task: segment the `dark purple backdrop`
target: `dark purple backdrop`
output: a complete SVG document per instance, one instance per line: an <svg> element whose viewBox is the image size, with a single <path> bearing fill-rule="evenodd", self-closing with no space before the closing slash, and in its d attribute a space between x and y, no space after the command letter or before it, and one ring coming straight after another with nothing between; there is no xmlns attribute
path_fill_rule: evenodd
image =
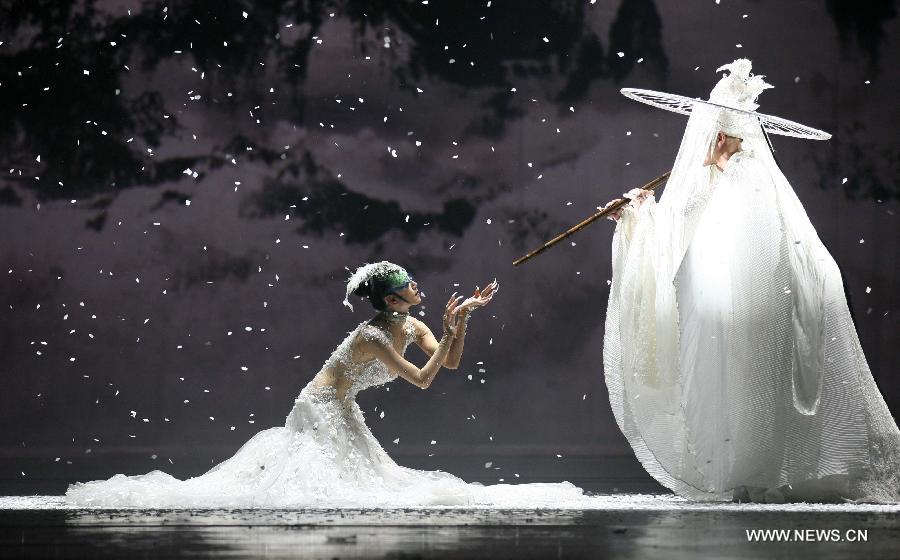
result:
<svg viewBox="0 0 900 560"><path fill-rule="evenodd" d="M900 410L897 339L898 213L898 23L894 1L846 1L616 0L543 2L222 0L211 2L119 1L3 1L0 16L0 402L0 492L63 491L65 482L161 468L185 477L229 455L257 430L282 423L298 392L345 334L369 315L364 303L352 314L340 304L349 267L386 258L410 268L427 295L423 319L435 329L448 294L497 278L503 287L491 306L472 317L461 369L442 373L427 392L399 382L360 395L373 432L402 464L452 470L482 480L609 477L648 482L618 430L608 405L600 364L612 225L603 221L519 269L512 260L593 212L598 204L669 169L686 119L633 103L617 93L622 86L644 87L706 97L717 79L716 66L747 56L775 87L761 95L761 110L831 131L829 143L774 138L779 161L841 269L866 355L890 408ZM407 355L420 364L425 358L413 348Z"/></svg>

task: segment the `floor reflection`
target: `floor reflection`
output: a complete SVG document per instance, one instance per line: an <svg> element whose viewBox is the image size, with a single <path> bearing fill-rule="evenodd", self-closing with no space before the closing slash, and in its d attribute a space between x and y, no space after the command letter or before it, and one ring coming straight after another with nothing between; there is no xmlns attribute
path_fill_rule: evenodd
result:
<svg viewBox="0 0 900 560"><path fill-rule="evenodd" d="M211 557L218 558L614 558L779 557L813 558L827 553L829 558L894 558L900 546L900 506L852 505L797 505L696 504L670 496L648 495L599 495L597 510L517 510L432 508L392 510L173 510L69 509L59 497L0 498L0 557L23 558ZM796 529L866 529L867 542L747 542L747 529Z"/></svg>

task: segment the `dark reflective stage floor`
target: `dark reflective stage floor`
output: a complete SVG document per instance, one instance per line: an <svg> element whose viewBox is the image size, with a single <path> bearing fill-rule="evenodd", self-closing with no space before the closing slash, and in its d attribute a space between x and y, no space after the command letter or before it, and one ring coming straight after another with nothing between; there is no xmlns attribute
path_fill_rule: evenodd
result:
<svg viewBox="0 0 900 560"><path fill-rule="evenodd" d="M896 558L900 547L900 506L848 505L798 505L696 504L665 495L618 494L598 497L596 510L407 509L401 510L88 510L67 509L59 497L0 497L0 558L139 558L186 557L239 558L531 558L815 558ZM748 542L747 529L833 530L841 542L793 542Z"/></svg>

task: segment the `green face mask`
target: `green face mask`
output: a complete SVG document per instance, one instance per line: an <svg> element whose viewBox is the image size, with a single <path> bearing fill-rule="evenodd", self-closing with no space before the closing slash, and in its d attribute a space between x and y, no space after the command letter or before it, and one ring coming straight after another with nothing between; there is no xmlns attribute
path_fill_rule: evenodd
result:
<svg viewBox="0 0 900 560"><path fill-rule="evenodd" d="M395 271L388 274L386 281L392 290L402 289L410 283L411 279L405 271Z"/></svg>
<svg viewBox="0 0 900 560"><path fill-rule="evenodd" d="M409 301L397 292L408 286L412 280L412 277L408 275L405 271L400 270L392 272L387 275L386 281L390 288L389 292L403 301L409 303Z"/></svg>

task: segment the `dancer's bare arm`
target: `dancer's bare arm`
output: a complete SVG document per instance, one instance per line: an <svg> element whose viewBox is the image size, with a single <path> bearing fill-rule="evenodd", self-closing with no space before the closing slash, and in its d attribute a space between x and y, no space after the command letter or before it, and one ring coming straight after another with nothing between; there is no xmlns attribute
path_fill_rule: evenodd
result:
<svg viewBox="0 0 900 560"><path fill-rule="evenodd" d="M405 359L393 346L389 341L367 340L360 344L360 349L382 362L391 370L412 384L424 389L429 387L449 354L451 344L457 333L459 324L459 315L457 311L457 298L451 298L447 304L443 318L443 335L441 340L437 342L435 350L426 364L421 368Z"/></svg>
<svg viewBox="0 0 900 560"><path fill-rule="evenodd" d="M482 290L476 287L475 293L456 307L460 317L460 323L455 337L452 343L447 357L443 365L449 369L458 369L463 352L466 330L466 321L471 311L490 302L499 287L495 279ZM438 343L428 326L414 318L417 331L416 343L427 355L432 356L437 348ZM460 300L454 293L450 300Z"/></svg>

